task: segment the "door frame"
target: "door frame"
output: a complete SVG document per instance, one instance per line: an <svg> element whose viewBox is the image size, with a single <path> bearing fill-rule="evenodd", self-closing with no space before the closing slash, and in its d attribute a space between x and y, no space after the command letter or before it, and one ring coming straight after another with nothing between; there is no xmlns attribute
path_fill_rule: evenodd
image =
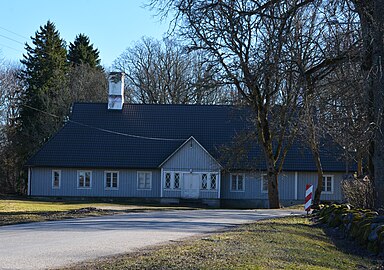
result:
<svg viewBox="0 0 384 270"><path fill-rule="evenodd" d="M183 173L182 183L183 182L181 193L181 197L185 199L198 199L200 196L200 174L198 173ZM192 189L186 188L186 184L187 186L188 184L186 181L187 177L189 178L188 181L195 181L196 186L197 188ZM189 193L190 195L192 190L193 191L192 196L188 196Z"/></svg>

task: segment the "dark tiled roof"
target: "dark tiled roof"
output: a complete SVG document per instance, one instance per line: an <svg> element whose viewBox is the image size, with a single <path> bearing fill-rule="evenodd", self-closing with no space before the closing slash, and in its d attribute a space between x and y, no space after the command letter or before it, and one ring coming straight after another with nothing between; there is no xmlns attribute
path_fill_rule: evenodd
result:
<svg viewBox="0 0 384 270"><path fill-rule="evenodd" d="M107 110L107 103L76 103L73 108L71 120L28 161L27 165L33 166L92 168L156 168L186 140L192 135L213 156L221 163L226 163L220 157L221 146L230 144L234 136L243 132L246 128L245 111L232 106L178 105L124 104L123 110ZM284 170L315 171L316 168L310 151L302 147L298 143L293 145L286 158ZM260 169L265 169L265 163L260 148L253 142L252 147L248 154L248 158L237 163L236 169L244 169L255 165ZM323 167L325 171L345 171L345 163L337 159L336 149L328 149L329 153L322 153Z"/></svg>

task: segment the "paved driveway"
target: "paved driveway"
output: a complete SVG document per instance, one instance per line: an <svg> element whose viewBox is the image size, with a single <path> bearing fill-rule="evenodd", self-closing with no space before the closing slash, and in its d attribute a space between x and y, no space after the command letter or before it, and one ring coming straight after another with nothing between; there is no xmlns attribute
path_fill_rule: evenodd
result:
<svg viewBox="0 0 384 270"><path fill-rule="evenodd" d="M0 269L40 269L58 267L100 257L125 253L145 247L200 234L208 233L228 227L263 219L294 214L303 213L298 211L276 210L187 210L185 211L167 211L126 214L50 222L33 223L7 226L0 227Z"/></svg>

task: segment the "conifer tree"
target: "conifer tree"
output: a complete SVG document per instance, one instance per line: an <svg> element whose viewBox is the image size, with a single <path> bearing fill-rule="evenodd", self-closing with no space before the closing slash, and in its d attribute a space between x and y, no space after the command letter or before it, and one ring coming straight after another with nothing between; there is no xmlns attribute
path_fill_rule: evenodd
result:
<svg viewBox="0 0 384 270"><path fill-rule="evenodd" d="M68 61L73 65L81 65L86 64L90 66L88 67L102 69L100 64L99 53L98 49L95 49L90 42L89 37L83 34L78 34L72 44L71 42L69 46L68 57Z"/></svg>
<svg viewBox="0 0 384 270"><path fill-rule="evenodd" d="M29 156L48 138L54 133L61 124L66 112L68 105L67 76L68 69L66 45L64 40L60 38L60 34L56 29L55 24L49 21L35 33L35 37L31 37L33 45L25 44L26 53L21 61L23 65L22 78L25 83L25 92L21 99L20 115L18 121L19 136L18 141L20 161L23 164ZM55 115L59 117L51 116Z"/></svg>

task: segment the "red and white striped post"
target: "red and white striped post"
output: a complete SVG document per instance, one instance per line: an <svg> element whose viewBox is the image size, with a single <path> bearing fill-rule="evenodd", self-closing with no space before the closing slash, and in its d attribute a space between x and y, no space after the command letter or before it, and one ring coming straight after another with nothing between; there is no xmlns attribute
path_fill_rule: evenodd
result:
<svg viewBox="0 0 384 270"><path fill-rule="evenodd" d="M312 201L313 185L307 184L306 186L305 203L305 212L306 210L308 215L309 210L310 212Z"/></svg>

